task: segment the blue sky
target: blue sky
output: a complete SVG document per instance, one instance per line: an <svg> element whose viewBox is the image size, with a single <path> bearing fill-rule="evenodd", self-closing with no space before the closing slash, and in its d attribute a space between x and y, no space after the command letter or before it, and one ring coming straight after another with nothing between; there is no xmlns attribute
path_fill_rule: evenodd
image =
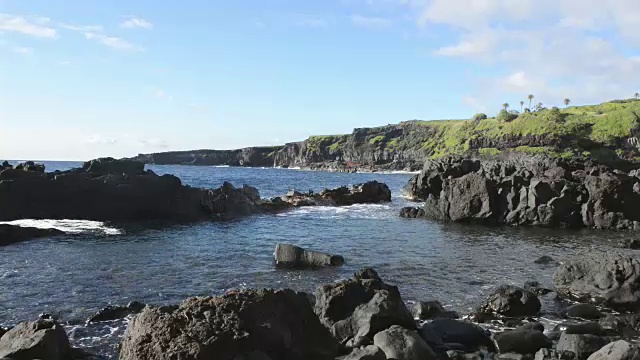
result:
<svg viewBox="0 0 640 360"><path fill-rule="evenodd" d="M0 129L5 135L0 143L0 157L14 159L87 159L99 156L128 156L143 152L205 148L221 149L285 143L320 134L349 133L356 127L382 125L412 119L469 118L479 110L493 115L505 101L514 107L531 92L544 104L558 105L568 96L576 105L630 96L640 90L637 75L640 71L640 2L636 0L359 0L186 0L179 2L140 0L122 1L0 0Z"/></svg>

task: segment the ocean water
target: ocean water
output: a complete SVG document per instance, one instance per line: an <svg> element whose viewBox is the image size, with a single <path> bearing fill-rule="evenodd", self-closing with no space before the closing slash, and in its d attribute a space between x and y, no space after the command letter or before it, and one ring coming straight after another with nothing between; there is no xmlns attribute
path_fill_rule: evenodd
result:
<svg viewBox="0 0 640 360"><path fill-rule="evenodd" d="M531 279L550 287L554 266L534 264L534 260L545 254L560 260L581 251L608 251L620 238L637 236L631 233L520 228L495 228L437 223L423 220L403 219L398 216L400 208L412 204L402 197L401 191L411 174L350 174L281 169L178 166L147 166L158 174L175 174L186 184L201 187L218 187L226 180L238 186L245 184L257 187L263 197L281 195L292 189L304 191L377 180L387 183L393 192L393 202L380 205L359 205L337 208L323 207L303 208L275 215L258 215L230 222L206 222L187 225L147 228L125 227L97 222L65 220L61 221L19 220L17 224L69 230L69 235L35 240L0 248L0 324L10 325L22 320L32 320L42 313L51 313L64 322L75 345L88 347L106 356L115 356L115 348L126 326L126 320L85 326L85 320L98 309L110 304L123 304L135 300L151 304L177 303L189 296L222 294L226 290L234 288L289 288L311 292L320 285L349 277L361 267L374 267L386 282L398 285L405 301L438 300L450 308L465 313L478 304L495 286L505 283L520 285ZM310 271L288 271L274 269L272 251L280 241L318 250L343 255L347 261L342 267ZM68 162L46 162L48 171L81 165Z"/></svg>

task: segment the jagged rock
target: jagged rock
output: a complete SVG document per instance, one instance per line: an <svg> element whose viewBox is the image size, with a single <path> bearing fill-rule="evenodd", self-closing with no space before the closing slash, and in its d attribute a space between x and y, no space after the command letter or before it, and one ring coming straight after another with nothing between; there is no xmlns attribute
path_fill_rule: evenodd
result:
<svg viewBox="0 0 640 360"><path fill-rule="evenodd" d="M533 293L524 289L509 285L504 285L497 288L479 307L476 312L483 315L494 315L512 317L520 317L533 316L538 314L541 308L541 304L537 296Z"/></svg>
<svg viewBox="0 0 640 360"><path fill-rule="evenodd" d="M21 170L30 172L43 173L44 173L46 167L42 164L37 164L32 161L26 161L15 166L15 170Z"/></svg>
<svg viewBox="0 0 640 360"><path fill-rule="evenodd" d="M125 333L120 352L120 360L148 360L173 358L187 360L211 358L232 360L240 356L247 356L250 351L258 351L272 359L293 360L301 359L324 360L333 360L338 352L338 345L326 328L320 324L311 307L306 294L286 290L274 291L268 290L252 291L246 290L229 292L221 297L193 298L185 300L180 306L166 307L147 307L131 321Z"/></svg>
<svg viewBox="0 0 640 360"><path fill-rule="evenodd" d="M342 187L335 189L326 189L321 192L320 196L325 199L330 199L334 201L337 206L365 203L374 203L387 202L391 201L391 192L386 184L375 181L370 181L365 183L355 185L350 189L346 187Z"/></svg>
<svg viewBox="0 0 640 360"><path fill-rule="evenodd" d="M394 325L387 329L376 334L373 339L374 345L380 348L385 354L387 359L408 360L437 360L436 355L426 342L414 331L408 330L400 326Z"/></svg>
<svg viewBox="0 0 640 360"><path fill-rule="evenodd" d="M509 353L509 352L521 354L533 354L543 348L551 348L553 344L551 340L540 331L532 329L516 329L516 330L500 333L495 335L494 338L497 344L500 353Z"/></svg>
<svg viewBox="0 0 640 360"><path fill-rule="evenodd" d="M588 360L640 360L640 348L624 340L618 340L620 341L613 342L606 345L602 348L588 357Z"/></svg>
<svg viewBox="0 0 640 360"><path fill-rule="evenodd" d="M421 301L414 304L411 309L412 314L414 318L422 320L442 318L456 319L460 316L454 311L449 311L444 308L440 302L436 301L427 301L425 302Z"/></svg>
<svg viewBox="0 0 640 360"><path fill-rule="evenodd" d="M328 266L339 266L344 264L344 258L339 255L332 255L319 252L306 250L300 247L288 244L283 244L281 243L276 245L274 255L276 266L286 268L294 268L298 269L307 268L314 268Z"/></svg>
<svg viewBox="0 0 640 360"><path fill-rule="evenodd" d="M640 307L640 294L637 290L640 286L640 263L638 259L621 254L609 252L590 254L576 257L560 265L555 272L553 281L556 292L562 296L573 298L583 301L592 301L599 304L616 309L634 309Z"/></svg>
<svg viewBox="0 0 640 360"><path fill-rule="evenodd" d="M353 349L353 351L348 355L337 359L339 360L386 360L387 358L384 352L378 347L374 345L370 345L365 347Z"/></svg>
<svg viewBox="0 0 640 360"><path fill-rule="evenodd" d="M556 346L556 350L560 352L567 351L574 353L576 357L576 360L585 360L592 354L600 349L609 342L604 338L599 336L587 334L569 334L563 333L560 338Z"/></svg>
<svg viewBox="0 0 640 360"><path fill-rule="evenodd" d="M603 316L600 311L595 305L591 304L576 304L569 307L563 311L563 315L570 318L579 318L591 320L598 319Z"/></svg>
<svg viewBox="0 0 640 360"><path fill-rule="evenodd" d="M424 324L420 331L421 336L430 346L435 347L445 344L455 343L460 344L465 348L465 351L470 352L485 349L491 352L495 352L495 346L490 337L490 333L478 326L469 322L450 319L437 319L429 323Z"/></svg>
<svg viewBox="0 0 640 360"><path fill-rule="evenodd" d="M316 292L316 298L315 311L321 321L342 344L348 344L354 347L370 342L375 334L394 325L399 325L409 329L415 328L415 323L411 314L403 302L397 287L385 284L373 269L364 269L354 275L353 279L325 285L318 288Z"/></svg>
<svg viewBox="0 0 640 360"><path fill-rule="evenodd" d="M72 349L65 331L61 325L54 320L48 319L39 319L33 322L24 322L19 324L4 334L0 339L0 358L9 358L13 360L33 360L37 359L58 360L66 360L72 355Z"/></svg>
<svg viewBox="0 0 640 360"><path fill-rule="evenodd" d="M609 169L605 166L595 167L593 163L533 156L512 156L501 159L477 159L454 156L427 161L421 173L413 177L406 188L409 196L426 202L422 209L402 209L401 217L423 217L444 221L478 222L488 224L533 225L555 227L579 227L625 229L640 228L640 215L634 210L640 203L640 194L633 191L634 183L627 174Z"/></svg>
<svg viewBox="0 0 640 360"><path fill-rule="evenodd" d="M56 229L43 229L39 228L15 226L6 224L0 224L0 247L36 238L59 236L65 234L64 232Z"/></svg>
<svg viewBox="0 0 640 360"><path fill-rule="evenodd" d="M108 306L99 310L98 312L87 320L88 323L97 322L108 321L120 319L124 318L129 315L138 313L143 310L146 305L137 301L133 301L125 306Z"/></svg>

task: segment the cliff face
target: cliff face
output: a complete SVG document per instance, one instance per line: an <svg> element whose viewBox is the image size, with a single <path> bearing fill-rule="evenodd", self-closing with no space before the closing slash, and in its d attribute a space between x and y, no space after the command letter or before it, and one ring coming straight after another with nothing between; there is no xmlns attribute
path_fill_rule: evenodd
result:
<svg viewBox="0 0 640 360"><path fill-rule="evenodd" d="M614 101L592 106L570 107L562 110L555 108L517 114L503 111L496 117L476 116L475 120L409 121L393 125L369 128L357 128L349 135L313 136L303 141L270 147L253 147L235 150L202 150L145 154L141 154L132 159L147 163L164 164L219 165L265 167L296 167L337 171L420 170L426 159L436 159L444 156L468 154L493 157L497 155L514 153L533 155L544 155L557 158L592 158L601 162L608 163L624 160L637 160L640 153L640 101L632 99Z"/></svg>

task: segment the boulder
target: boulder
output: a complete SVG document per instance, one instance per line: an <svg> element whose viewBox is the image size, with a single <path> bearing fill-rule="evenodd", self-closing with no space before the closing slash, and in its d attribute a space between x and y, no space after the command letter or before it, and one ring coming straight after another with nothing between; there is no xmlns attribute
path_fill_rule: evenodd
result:
<svg viewBox="0 0 640 360"><path fill-rule="evenodd" d="M515 329L517 330L503 332L495 335L494 338L500 353L534 354L539 350L543 348L551 348L553 344L551 340L540 331L531 329Z"/></svg>
<svg viewBox="0 0 640 360"><path fill-rule="evenodd" d="M517 287L509 285L502 285L495 290L479 307L476 312L482 315L493 315L511 317L518 317L535 316L540 312L541 306L540 300L533 292Z"/></svg>
<svg viewBox="0 0 640 360"><path fill-rule="evenodd" d="M386 184L376 181L370 181L365 183L353 185L350 189L346 187L342 187L335 189L325 189L319 194L323 198L332 200L339 206L366 203L370 203L391 202L391 192Z"/></svg>
<svg viewBox="0 0 640 360"><path fill-rule="evenodd" d="M442 306L440 302L436 301L421 301L414 304L411 309L412 315L417 319L422 320L442 318L455 319L459 318L459 315L454 311L448 311Z"/></svg>
<svg viewBox="0 0 640 360"><path fill-rule="evenodd" d="M587 334L569 334L563 333L560 338L556 346L556 350L560 352L567 351L574 353L576 360L585 360L592 354L600 349L609 342L604 338L599 336Z"/></svg>
<svg viewBox="0 0 640 360"><path fill-rule="evenodd" d="M65 234L64 232L56 229L43 229L39 228L15 226L6 224L0 224L0 247L36 238L59 236Z"/></svg>
<svg viewBox="0 0 640 360"><path fill-rule="evenodd" d="M398 288L384 283L373 269L362 269L351 279L325 285L318 288L316 292L315 311L321 321L331 332L339 342L355 347L371 342L375 334L394 325L399 325L409 329L415 329L415 322L411 314L402 300Z"/></svg>
<svg viewBox="0 0 640 360"><path fill-rule="evenodd" d="M387 329L376 334L373 339L374 345L380 348L385 354L387 359L408 360L437 360L436 355L426 342L414 331L411 331L399 326L395 325Z"/></svg>
<svg viewBox="0 0 640 360"><path fill-rule="evenodd" d="M640 360L640 348L624 340L618 340L620 341L613 342L606 345L588 357L588 360Z"/></svg>
<svg viewBox="0 0 640 360"><path fill-rule="evenodd" d="M486 349L491 352L495 352L495 346L490 336L489 332L476 325L469 322L451 319L437 319L429 323L424 324L420 330L420 334L426 342L434 348L439 345L450 343L454 343L461 344L467 352L478 351L476 350Z"/></svg>
<svg viewBox="0 0 640 360"><path fill-rule="evenodd" d="M31 322L24 322L19 324L8 331L0 338L0 358L9 358L13 360L29 360L36 359L59 360L67 360L71 355L72 349L65 331L59 323L51 319L38 319L37 321Z"/></svg>
<svg viewBox="0 0 640 360"><path fill-rule="evenodd" d="M334 255L313 251L306 250L300 247L288 244L279 243L276 246L274 253L275 262L276 266L284 268L304 269L305 268L315 268L329 266L339 266L344 264L344 258L338 255Z"/></svg>
<svg viewBox="0 0 640 360"><path fill-rule="evenodd" d="M542 348L534 355L534 360L575 360L575 354L568 351L564 351L560 352L553 349Z"/></svg>
<svg viewBox="0 0 640 360"><path fill-rule="evenodd" d="M562 332L569 334L587 334L596 335L600 336L605 335L606 331L599 323L595 322L580 322L582 323L562 324L558 324L555 329Z"/></svg>
<svg viewBox="0 0 640 360"><path fill-rule="evenodd" d="M340 360L386 360L387 358L384 352L378 347L374 345L370 345L365 347L353 349L353 351L348 355L337 359Z"/></svg>
<svg viewBox="0 0 640 360"><path fill-rule="evenodd" d="M101 309L94 315L87 320L87 323L110 321L115 320L122 319L132 314L136 314L143 310L146 305L137 301L133 301L125 306L108 306Z"/></svg>
<svg viewBox="0 0 640 360"><path fill-rule="evenodd" d="M555 271L553 281L556 292L562 296L583 301L591 301L618 310L637 309L640 304L640 261L636 258L616 253L608 252L591 254L576 257L560 265Z"/></svg>
<svg viewBox="0 0 640 360"><path fill-rule="evenodd" d="M603 316L600 311L595 305L591 304L576 304L569 307L563 311L563 315L570 318L578 318L592 320L596 320Z"/></svg>
<svg viewBox="0 0 640 360"><path fill-rule="evenodd" d="M162 307L147 307L131 321L125 333L120 352L120 360L147 360L172 358L186 360L207 359L211 358L232 360L242 357L246 358L250 352L259 352L270 359L295 360L299 359L332 360L338 355L338 344L314 314L306 294L287 290L274 291L270 290L245 290L229 292L221 297L192 298L184 301L180 306Z"/></svg>

